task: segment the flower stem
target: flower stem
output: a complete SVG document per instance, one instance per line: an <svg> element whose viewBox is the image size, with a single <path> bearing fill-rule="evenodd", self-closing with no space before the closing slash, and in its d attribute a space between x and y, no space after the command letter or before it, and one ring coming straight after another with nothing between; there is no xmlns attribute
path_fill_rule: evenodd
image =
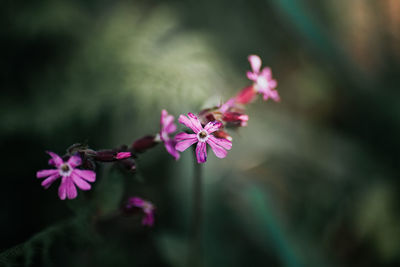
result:
<svg viewBox="0 0 400 267"><path fill-rule="evenodd" d="M189 266L194 267L199 267L203 266L202 257L203 252L202 247L202 231L203 209L203 203L202 197L203 193L202 186L202 164L197 163L196 157L194 155L194 162L193 197L193 207L191 231L190 235L191 241L189 255Z"/></svg>

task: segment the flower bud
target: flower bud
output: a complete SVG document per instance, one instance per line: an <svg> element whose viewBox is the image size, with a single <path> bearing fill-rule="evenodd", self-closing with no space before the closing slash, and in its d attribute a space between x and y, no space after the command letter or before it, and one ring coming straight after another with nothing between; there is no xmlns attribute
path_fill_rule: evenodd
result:
<svg viewBox="0 0 400 267"><path fill-rule="evenodd" d="M147 135L149 136L145 136L135 141L134 142L132 146L133 150L140 153L143 152L148 149L153 147L158 143L156 140L155 136L153 136Z"/></svg>

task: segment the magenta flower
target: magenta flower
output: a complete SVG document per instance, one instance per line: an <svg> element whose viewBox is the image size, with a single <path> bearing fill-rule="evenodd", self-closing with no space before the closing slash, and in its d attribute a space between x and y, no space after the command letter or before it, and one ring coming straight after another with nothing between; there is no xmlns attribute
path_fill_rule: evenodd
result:
<svg viewBox="0 0 400 267"><path fill-rule="evenodd" d="M197 143L196 151L196 155L198 163L202 163L206 162L207 157L206 144L207 142L215 154L219 158L224 158L227 154L227 150L231 150L232 144L230 140L216 138L212 133L218 130L222 127L222 123L218 121L214 121L210 122L203 128L198 118L192 113L188 113L188 117L180 114L179 122L183 124L192 130L193 130L194 134L189 134L182 132L175 136L175 140L178 142L175 147L178 151L182 152L192 145Z"/></svg>
<svg viewBox="0 0 400 267"><path fill-rule="evenodd" d="M127 158L131 157L131 153L129 152L119 152L118 154L117 152L116 159L118 159L118 160Z"/></svg>
<svg viewBox="0 0 400 267"><path fill-rule="evenodd" d="M175 159L176 160L178 160L180 156L178 151L175 148L176 142L174 138L170 138L170 136L169 135L175 132L177 128L175 123L174 122L174 118L173 116L168 114L168 113L164 108L161 113L160 123L161 127L159 135L162 142L163 142L168 153L172 155Z"/></svg>
<svg viewBox="0 0 400 267"><path fill-rule="evenodd" d="M128 202L126 206L126 209L131 210L133 206L142 209L145 215L142 220L142 224L144 225L151 226L154 224L154 213L155 209L154 205L150 202L142 199L138 197L132 197L128 199Z"/></svg>
<svg viewBox="0 0 400 267"><path fill-rule="evenodd" d="M262 63L260 57L256 55L249 55L248 59L252 68L252 72L248 70L247 75L248 79L254 81L254 89L259 93L263 94L263 99L267 101L269 97L275 101L279 101L280 99L278 93L275 89L277 85L277 81L272 78L272 73L270 68L268 67L263 68L260 73L261 63Z"/></svg>
<svg viewBox="0 0 400 267"><path fill-rule="evenodd" d="M96 174L94 171L77 169L77 166L81 165L82 161L80 156L74 155L69 158L67 162L64 162L62 158L56 154L52 152L47 152L51 157L49 164L56 167L56 169L41 170L36 173L37 178L43 178L47 177L41 184L45 189L49 188L51 184L59 178L62 177L61 183L58 190L58 194L61 200L67 199L73 199L77 197L77 191L75 186L79 187L82 190L91 190L91 185L87 182L94 182L96 179Z"/></svg>

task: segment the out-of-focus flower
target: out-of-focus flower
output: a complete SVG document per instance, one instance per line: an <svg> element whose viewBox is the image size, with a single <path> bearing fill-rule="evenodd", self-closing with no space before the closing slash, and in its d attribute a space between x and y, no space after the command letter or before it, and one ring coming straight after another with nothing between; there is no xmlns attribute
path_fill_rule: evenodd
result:
<svg viewBox="0 0 400 267"><path fill-rule="evenodd" d="M41 170L36 173L37 178L46 178L41 184L45 189L49 188L51 184L59 178L62 177L61 183L58 190L58 194L61 200L67 199L73 199L77 197L77 191L75 186L79 187L82 190L91 190L91 185L87 182L94 182L96 179L96 174L94 171L77 169L76 167L81 165L82 161L80 156L76 155L71 156L65 163L62 158L56 154L52 152L47 152L51 157L48 164L55 166L56 169Z"/></svg>
<svg viewBox="0 0 400 267"><path fill-rule="evenodd" d="M118 154L117 152L116 159L118 159L118 160L127 158L131 157L131 153L129 152L119 152Z"/></svg>
<svg viewBox="0 0 400 267"><path fill-rule="evenodd" d="M247 74L247 78L255 82L253 86L255 90L263 95L263 100L267 100L270 98L276 101L280 100L278 93L275 89L277 85L277 81L272 78L272 73L270 67L265 67L260 71L261 65L262 63L260 57L256 55L249 55L248 59L252 68L252 72L248 70Z"/></svg>
<svg viewBox="0 0 400 267"><path fill-rule="evenodd" d="M129 198L125 207L125 210L131 211L134 208L141 208L145 215L142 220L142 224L146 226L153 226L154 222L154 215L155 209L154 205L150 202L138 197L133 197Z"/></svg>
<svg viewBox="0 0 400 267"><path fill-rule="evenodd" d="M168 153L172 155L175 159L176 160L178 160L180 156L178 151L175 148L176 142L174 138L170 138L170 136L169 135L175 132L177 128L176 124L174 122L174 118L173 116L168 114L168 113L164 108L161 113L160 124L160 131L159 135L162 142L163 142Z"/></svg>
<svg viewBox="0 0 400 267"><path fill-rule="evenodd" d="M211 134L218 130L222 127L222 123L218 121L214 121L210 122L203 128L198 118L192 113L188 113L188 117L180 114L179 122L183 124L192 130L193 130L194 134L190 134L182 132L175 136L175 140L177 141L176 148L178 151L182 152L192 145L197 143L196 151L196 155L198 163L202 163L206 162L207 156L206 143L208 143L213 151L217 157L222 158L226 157L227 153L226 149L227 150L231 150L232 144L230 140L217 138Z"/></svg>

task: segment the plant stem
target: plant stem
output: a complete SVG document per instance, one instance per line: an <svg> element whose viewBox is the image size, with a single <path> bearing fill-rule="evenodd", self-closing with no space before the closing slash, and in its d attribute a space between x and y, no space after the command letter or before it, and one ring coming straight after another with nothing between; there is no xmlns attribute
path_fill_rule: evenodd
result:
<svg viewBox="0 0 400 267"><path fill-rule="evenodd" d="M191 240L189 255L189 266L194 267L199 267L203 266L202 257L203 252L202 247L202 223L203 217L202 182L202 164L197 163L196 157L194 157L193 194L192 224L190 236Z"/></svg>

